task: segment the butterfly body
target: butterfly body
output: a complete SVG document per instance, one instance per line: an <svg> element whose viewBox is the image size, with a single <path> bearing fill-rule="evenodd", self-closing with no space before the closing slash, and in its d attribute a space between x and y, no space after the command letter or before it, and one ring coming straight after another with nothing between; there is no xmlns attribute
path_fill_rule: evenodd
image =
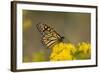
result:
<svg viewBox="0 0 100 73"><path fill-rule="evenodd" d="M46 24L39 23L38 25L37 23L37 28L41 34L42 36L41 35L41 40L43 44L50 48L51 47L56 44L63 41L64 37L60 36L55 30L48 25Z"/></svg>

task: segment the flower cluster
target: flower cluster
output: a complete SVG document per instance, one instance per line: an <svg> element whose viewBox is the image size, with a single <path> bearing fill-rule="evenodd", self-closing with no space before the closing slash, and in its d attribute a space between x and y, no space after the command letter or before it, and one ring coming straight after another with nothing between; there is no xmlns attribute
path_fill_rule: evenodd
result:
<svg viewBox="0 0 100 73"><path fill-rule="evenodd" d="M90 45L89 43L82 42L84 43L80 43L77 45L75 45L71 43L66 43L60 42L62 43L57 44L52 47L52 52L50 56L50 61L60 61L69 60L73 60L77 59L75 60L79 59L77 60L82 59L86 59L90 58L90 53L91 55L90 48L91 50Z"/></svg>
<svg viewBox="0 0 100 73"><path fill-rule="evenodd" d="M90 59L91 55L91 45L89 43L81 42L83 43L79 43L77 46L77 52L75 54L76 58L79 59Z"/></svg>

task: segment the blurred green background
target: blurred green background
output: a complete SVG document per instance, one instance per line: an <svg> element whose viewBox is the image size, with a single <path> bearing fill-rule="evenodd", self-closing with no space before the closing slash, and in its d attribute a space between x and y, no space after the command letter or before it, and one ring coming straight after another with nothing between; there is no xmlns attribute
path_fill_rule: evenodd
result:
<svg viewBox="0 0 100 73"><path fill-rule="evenodd" d="M55 29L60 35L65 37L64 42L67 42L69 39L71 43L76 44L80 42L89 42L90 44L91 36L91 22L90 24L91 20L90 22L91 17L90 13L83 13L67 12L60 12L44 11L39 11L27 10L23 10L23 62L35 62L40 61L38 62L43 61L49 61L49 57L50 55L51 49L47 49L41 42L41 36L39 32L36 27L36 24L40 22L43 23L47 23L45 24L49 25Z"/></svg>

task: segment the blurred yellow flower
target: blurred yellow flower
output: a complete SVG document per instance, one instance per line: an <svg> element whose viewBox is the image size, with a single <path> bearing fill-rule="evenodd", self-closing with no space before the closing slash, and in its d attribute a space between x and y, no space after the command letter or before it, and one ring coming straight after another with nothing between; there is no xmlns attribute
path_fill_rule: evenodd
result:
<svg viewBox="0 0 100 73"><path fill-rule="evenodd" d="M71 60L75 59L73 55L74 52L75 54L76 49L75 51L75 46L73 44L69 43L64 43L62 42L53 46L51 55L50 56L50 60L52 61L56 61L67 60Z"/></svg>
<svg viewBox="0 0 100 73"><path fill-rule="evenodd" d="M38 62L45 61L46 60L45 55L46 54L42 51L38 51L40 52L33 53L32 58L33 63L34 62Z"/></svg>
<svg viewBox="0 0 100 73"><path fill-rule="evenodd" d="M79 47L79 51L81 51L85 54L90 53L90 51L91 47L89 43L81 42L83 43L79 43L78 45Z"/></svg>
<svg viewBox="0 0 100 73"><path fill-rule="evenodd" d="M32 21L28 18L26 18L25 20L24 18L23 27L24 31L25 30L29 29L32 25Z"/></svg>
<svg viewBox="0 0 100 73"><path fill-rule="evenodd" d="M83 42L78 44L77 46L76 44L76 46L71 43L66 43L60 42L62 43L59 43L55 45L52 47L52 51L50 57L50 61L57 61L70 60L74 60L85 59L89 59L91 56L91 45L88 43Z"/></svg>
<svg viewBox="0 0 100 73"><path fill-rule="evenodd" d="M77 55L81 56L78 58L83 59L90 59L91 55L91 45L89 43L83 42L81 43L79 43L78 46L78 50L76 51L81 52Z"/></svg>

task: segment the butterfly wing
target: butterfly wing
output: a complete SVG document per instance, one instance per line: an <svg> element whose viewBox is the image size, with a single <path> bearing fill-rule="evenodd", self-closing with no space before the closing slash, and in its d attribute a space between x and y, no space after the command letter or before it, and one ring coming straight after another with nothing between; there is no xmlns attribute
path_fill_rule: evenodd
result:
<svg viewBox="0 0 100 73"><path fill-rule="evenodd" d="M53 32L54 33L50 33L46 35L43 35L41 40L43 44L44 44L48 47L50 47L59 42L59 40L61 37L55 33Z"/></svg>
<svg viewBox="0 0 100 73"><path fill-rule="evenodd" d="M49 26L45 24L38 24L37 27L41 34L42 34L42 38L41 39L42 43L48 47L50 47L59 42L60 42L61 38L61 37L54 29Z"/></svg>

